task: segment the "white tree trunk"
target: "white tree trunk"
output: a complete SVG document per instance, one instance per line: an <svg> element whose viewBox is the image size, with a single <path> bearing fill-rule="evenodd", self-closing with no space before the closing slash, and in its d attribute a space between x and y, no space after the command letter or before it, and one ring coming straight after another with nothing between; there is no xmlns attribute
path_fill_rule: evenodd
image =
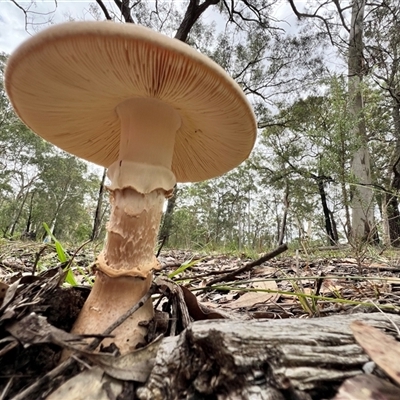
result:
<svg viewBox="0 0 400 400"><path fill-rule="evenodd" d="M349 76L348 80L349 94L349 108L350 112L354 118L355 124L353 129L350 134L355 136L358 140L358 147L353 156L352 165L352 170L355 182L352 199L352 239L356 241L365 240L371 240L374 229L374 196L371 183L370 157L367 142L365 123L363 112L363 98L361 85L364 73L363 48L363 24L365 5L365 0L354 0L352 6L352 15L349 42L348 70Z"/></svg>

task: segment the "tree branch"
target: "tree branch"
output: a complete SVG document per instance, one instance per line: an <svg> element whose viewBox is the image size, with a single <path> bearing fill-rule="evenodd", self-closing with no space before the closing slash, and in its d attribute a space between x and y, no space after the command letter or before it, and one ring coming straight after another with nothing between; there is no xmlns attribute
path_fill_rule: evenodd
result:
<svg viewBox="0 0 400 400"><path fill-rule="evenodd" d="M209 6L218 4L220 0L207 0L203 3L199 5L199 0L190 0L189 4L186 11L185 15L177 31L175 38L181 41L186 42L189 33L191 29L202 13L206 11Z"/></svg>
<svg viewBox="0 0 400 400"><path fill-rule="evenodd" d="M121 0L123 1L118 0L114 0L114 1L121 13L124 18L125 22L130 23L135 23L131 15L131 9L129 6L129 0Z"/></svg>
<svg viewBox="0 0 400 400"><path fill-rule="evenodd" d="M103 12L105 16L106 19L108 20L112 20L112 19L109 13L102 0L96 0L96 2L99 6Z"/></svg>
<svg viewBox="0 0 400 400"><path fill-rule="evenodd" d="M288 249L287 244L282 244L271 252L264 255L260 258L254 261L248 263L232 272L226 274L212 280L205 285L207 286L211 286L215 284L215 283L232 281L236 279L236 276L242 273L250 271L254 267L260 265L265 262L275 257L284 252Z"/></svg>
<svg viewBox="0 0 400 400"><path fill-rule="evenodd" d="M324 23L326 30L332 44L334 45L335 43L334 39L333 39L329 25L327 19L315 13L314 14L302 13L298 11L295 5L293 0L288 0L289 3L293 11L299 20L300 20L304 17L305 18L316 18L320 20Z"/></svg>

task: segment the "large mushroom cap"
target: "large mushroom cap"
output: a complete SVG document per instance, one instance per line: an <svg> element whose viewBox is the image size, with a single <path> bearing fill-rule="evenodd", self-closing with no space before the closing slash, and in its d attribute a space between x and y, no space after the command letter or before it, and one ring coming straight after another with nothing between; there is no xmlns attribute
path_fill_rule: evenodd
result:
<svg viewBox="0 0 400 400"><path fill-rule="evenodd" d="M248 157L256 138L256 122L251 107L241 89L224 70L208 58L181 42L137 25L106 22L70 22L51 27L39 33L21 45L9 59L5 75L6 90L18 115L32 130L45 139L66 151L94 163L107 167L118 159L120 131L120 122L115 109L120 103L130 98L156 98L172 106L181 116L182 124L177 133L172 163L172 171L180 182L205 180L222 174L235 167Z"/></svg>

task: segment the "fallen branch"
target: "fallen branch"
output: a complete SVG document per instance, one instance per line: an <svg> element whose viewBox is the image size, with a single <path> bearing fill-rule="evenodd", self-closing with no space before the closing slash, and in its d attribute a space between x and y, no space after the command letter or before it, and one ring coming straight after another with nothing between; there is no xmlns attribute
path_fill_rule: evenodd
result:
<svg viewBox="0 0 400 400"><path fill-rule="evenodd" d="M311 400L311 398L332 398L340 384L346 379L363 373L362 367L371 359L355 340L350 326L353 321L361 321L379 329L392 336L397 333L392 324L400 325L400 316L394 315L389 316L378 313L364 313L348 315L337 315L325 318L245 321L219 320L199 321L192 323L180 336L164 338L158 350L153 369L143 388L138 389L139 400L196 398L241 399L284 399Z"/></svg>
<svg viewBox="0 0 400 400"><path fill-rule="evenodd" d="M271 252L266 254L260 258L245 265L239 268L234 271L214 279L207 283L206 286L210 286L216 283L222 282L226 282L235 280L237 275L249 271L256 266L258 266L284 252L288 249L287 244L282 244Z"/></svg>

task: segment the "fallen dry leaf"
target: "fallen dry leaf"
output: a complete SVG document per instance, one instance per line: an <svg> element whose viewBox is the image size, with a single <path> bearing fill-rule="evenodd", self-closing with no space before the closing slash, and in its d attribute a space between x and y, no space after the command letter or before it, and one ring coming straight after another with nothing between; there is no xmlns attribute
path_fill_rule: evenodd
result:
<svg viewBox="0 0 400 400"><path fill-rule="evenodd" d="M365 375L361 375L348 379L342 384L333 400L400 400L400 389L394 385L373 375L367 374Z"/></svg>
<svg viewBox="0 0 400 400"><path fill-rule="evenodd" d="M387 265L386 264L371 262L373 263L370 263L366 265L365 266L365 267L372 268L380 269L381 268L387 268Z"/></svg>
<svg viewBox="0 0 400 400"><path fill-rule="evenodd" d="M139 382L145 382L147 379L153 367L155 358L162 339L160 338L156 340L147 346L122 356L117 357L106 353L101 353L85 354L85 357L89 359L99 366L109 375L114 378L122 380L127 380Z"/></svg>
<svg viewBox="0 0 400 400"><path fill-rule="evenodd" d="M376 364L398 383L400 383L400 343L398 342L392 337L383 333L379 330L371 326L358 321L354 321L351 326L355 339Z"/></svg>
<svg viewBox="0 0 400 400"><path fill-rule="evenodd" d="M2 304L6 294L7 290L9 286L5 283L4 282L0 282L0 308Z"/></svg>
<svg viewBox="0 0 400 400"><path fill-rule="evenodd" d="M244 293L240 298L229 303L223 304L222 307L235 308L246 308L255 306L259 304L263 304L267 302L275 302L279 299L280 293L270 293L262 291L252 291ZM270 290L277 291L278 287L274 280L255 282L252 285L254 289L266 290Z"/></svg>
<svg viewBox="0 0 400 400"><path fill-rule="evenodd" d="M74 344L83 344L82 337L64 331L55 327L48 323L45 317L32 313L31 313L19 321L14 321L7 324L5 328L13 337L17 339L26 346L34 344L52 343L63 347L70 348Z"/></svg>
<svg viewBox="0 0 400 400"><path fill-rule="evenodd" d="M322 286L320 292L322 294L328 294L339 291L344 288L336 282L339 280L327 279L323 281Z"/></svg>
<svg viewBox="0 0 400 400"><path fill-rule="evenodd" d="M252 276L269 275L273 275L277 272L277 268L269 266L266 266L262 265L264 266L255 267L252 271Z"/></svg>
<svg viewBox="0 0 400 400"><path fill-rule="evenodd" d="M110 377L99 367L94 367L79 374L67 381L54 392L47 397L46 400L59 400L63 399L74 400L110 400L110 398L116 399L121 393L123 389L123 383Z"/></svg>
<svg viewBox="0 0 400 400"><path fill-rule="evenodd" d="M341 263L344 264L348 263L353 264L357 264L357 260L354 258L343 258L342 260L341 258Z"/></svg>
<svg viewBox="0 0 400 400"><path fill-rule="evenodd" d="M213 310L209 310L206 306L202 305L198 302L196 297L190 290L183 286L179 287L181 288L184 298L189 314L195 321L209 319L223 319L227 317L221 313Z"/></svg>

